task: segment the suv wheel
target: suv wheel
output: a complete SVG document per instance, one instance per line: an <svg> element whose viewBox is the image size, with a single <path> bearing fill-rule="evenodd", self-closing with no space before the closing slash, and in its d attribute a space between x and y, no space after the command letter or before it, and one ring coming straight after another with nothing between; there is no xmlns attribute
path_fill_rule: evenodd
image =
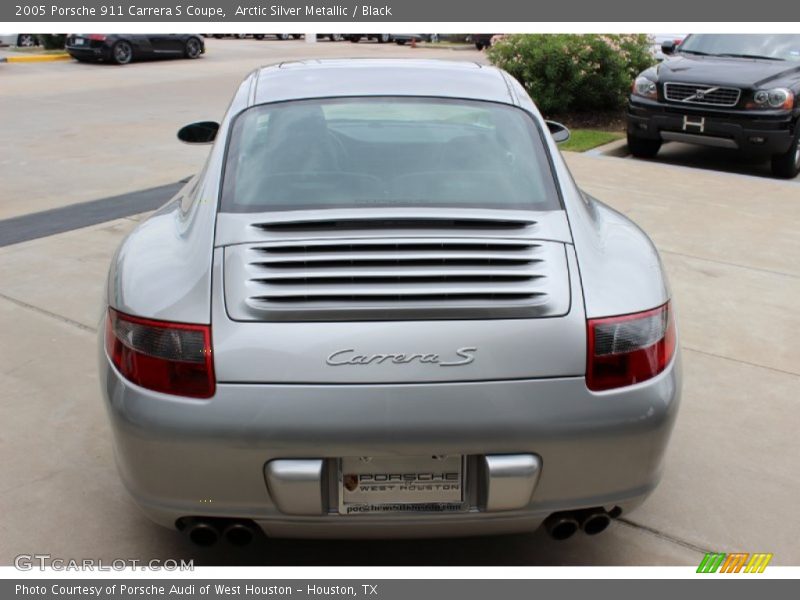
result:
<svg viewBox="0 0 800 600"><path fill-rule="evenodd" d="M660 149L662 142L658 139L651 139L636 137L629 134L627 136L627 143L629 151L634 157L641 158L654 158Z"/></svg>
<svg viewBox="0 0 800 600"><path fill-rule="evenodd" d="M788 151L782 154L774 155L771 161L772 172L774 176L782 178L795 178L800 172L800 120L795 125L795 130L794 142Z"/></svg>

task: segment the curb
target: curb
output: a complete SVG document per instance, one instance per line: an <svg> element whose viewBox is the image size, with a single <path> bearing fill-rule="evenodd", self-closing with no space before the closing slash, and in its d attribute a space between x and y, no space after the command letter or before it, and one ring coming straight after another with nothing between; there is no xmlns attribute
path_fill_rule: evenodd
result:
<svg viewBox="0 0 800 600"><path fill-rule="evenodd" d="M584 155L595 156L604 156L625 157L629 155L629 152L627 146L627 140L623 138L594 148L585 152Z"/></svg>
<svg viewBox="0 0 800 600"><path fill-rule="evenodd" d="M34 55L12 56L8 56L3 59L0 59L2 62L15 63L32 63L45 62L69 60L72 58L68 53L60 53L58 54Z"/></svg>

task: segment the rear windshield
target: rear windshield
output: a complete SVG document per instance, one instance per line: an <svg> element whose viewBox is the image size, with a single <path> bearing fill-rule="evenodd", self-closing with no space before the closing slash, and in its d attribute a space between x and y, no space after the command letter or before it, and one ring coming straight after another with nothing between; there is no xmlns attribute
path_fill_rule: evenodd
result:
<svg viewBox="0 0 800 600"><path fill-rule="evenodd" d="M541 137L530 116L519 108L486 102L416 98L342 98L259 105L239 115L232 126L223 182L221 211L230 212L253 212L317 208L378 207L472 207L545 210L561 208Z"/></svg>

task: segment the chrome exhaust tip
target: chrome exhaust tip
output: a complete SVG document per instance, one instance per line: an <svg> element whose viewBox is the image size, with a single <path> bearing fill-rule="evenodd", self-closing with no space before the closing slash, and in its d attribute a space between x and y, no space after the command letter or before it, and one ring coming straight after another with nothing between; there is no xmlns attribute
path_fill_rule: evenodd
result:
<svg viewBox="0 0 800 600"><path fill-rule="evenodd" d="M545 519L545 529L551 538L559 541L568 539L578 531L579 527L578 521L571 515L567 513L556 513Z"/></svg>
<svg viewBox="0 0 800 600"><path fill-rule="evenodd" d="M254 542L255 532L252 526L246 522L236 521L229 524L223 531L223 536L227 542L234 546L244 547Z"/></svg>
<svg viewBox="0 0 800 600"><path fill-rule="evenodd" d="M582 511L577 515L581 530L587 535L596 535L604 531L610 525L611 517L604 509L589 509Z"/></svg>
<svg viewBox="0 0 800 600"><path fill-rule="evenodd" d="M601 533L609 526L611 519L606 513L594 513L587 518L581 525L581 527L585 534L590 535L595 535Z"/></svg>
<svg viewBox="0 0 800 600"><path fill-rule="evenodd" d="M186 530L186 532L191 542L198 546L205 547L213 546L219 540L219 533L216 527L208 522L199 521L189 525Z"/></svg>

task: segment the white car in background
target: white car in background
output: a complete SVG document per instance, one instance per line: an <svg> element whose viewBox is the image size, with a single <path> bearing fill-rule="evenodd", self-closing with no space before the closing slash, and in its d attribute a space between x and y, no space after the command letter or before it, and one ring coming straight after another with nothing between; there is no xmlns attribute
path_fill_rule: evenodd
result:
<svg viewBox="0 0 800 600"><path fill-rule="evenodd" d="M15 33L13 34L0 34L0 45L5 46L31 47L39 45L38 37L34 34L19 34Z"/></svg>

